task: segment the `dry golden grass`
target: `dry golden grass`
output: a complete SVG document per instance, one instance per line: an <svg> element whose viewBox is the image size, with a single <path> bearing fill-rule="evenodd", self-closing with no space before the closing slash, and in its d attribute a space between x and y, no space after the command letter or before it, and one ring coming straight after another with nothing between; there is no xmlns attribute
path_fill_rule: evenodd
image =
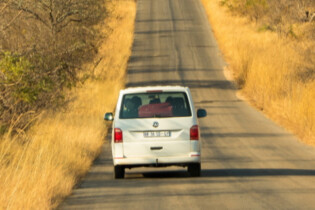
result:
<svg viewBox="0 0 315 210"><path fill-rule="evenodd" d="M124 76L133 37L133 28L135 13L135 0L128 1L113 1L108 7L111 12L108 20L109 27L103 31L107 36L106 40L101 44L97 66L90 64L94 69L94 77L100 79L87 81L83 86L70 92L69 97L73 100L64 111L42 113L36 124L23 136L13 138L8 135L3 137L0 141L0 209L50 209L56 207L64 197L70 194L73 187L77 182L89 169L92 162L99 153L107 130L103 120L104 111L113 111L119 91L124 85Z"/></svg>
<svg viewBox="0 0 315 210"><path fill-rule="evenodd" d="M224 55L226 60L229 64L228 68L232 71L234 78L239 85L242 93L253 105L262 110L271 118L295 133L305 142L309 144L315 145L315 81L314 77L304 78L300 75L306 72L302 69L308 69L310 75L314 75L314 63L306 58L307 57L306 48L315 44L310 41L304 40L295 41L288 38L280 38L276 33L265 31L259 33L258 26L244 18L233 16L224 8L219 5L219 0L202 0L220 47Z"/></svg>

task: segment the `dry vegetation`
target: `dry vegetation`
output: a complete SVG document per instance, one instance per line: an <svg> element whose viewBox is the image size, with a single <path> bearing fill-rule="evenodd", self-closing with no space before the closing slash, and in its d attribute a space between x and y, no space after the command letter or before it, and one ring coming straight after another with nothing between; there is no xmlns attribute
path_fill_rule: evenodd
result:
<svg viewBox="0 0 315 210"><path fill-rule="evenodd" d="M220 47L223 52L236 81L242 92L250 102L269 116L295 133L306 143L315 145L315 47L315 22L314 18L315 4L313 0L301 0L297 1L287 0L202 0L216 36Z"/></svg>
<svg viewBox="0 0 315 210"><path fill-rule="evenodd" d="M0 0L0 90L1 94L0 103L0 129L4 132L8 130L8 127L13 126L16 131L22 130L27 127L31 118L42 109L54 105L58 106L63 102L65 89L73 87L82 78L78 77L79 73L83 71L82 64L91 61L97 52L96 42L100 39L101 34L96 26L106 17L107 13L106 8L103 1L97 0L44 0L40 1L24 0Z"/></svg>
<svg viewBox="0 0 315 210"><path fill-rule="evenodd" d="M94 158L98 155L106 133L106 126L103 120L103 115L105 111L113 110L119 89L124 86L124 75L132 41L133 27L135 12L135 2L131 0L124 1L112 1L106 4L108 17L93 30L99 30L104 38L104 41L94 42L94 47L99 50L94 58L94 62L85 63L81 68L87 70L78 74L91 76L84 83L63 94L68 103L61 111L46 110L37 115L37 119L27 131L12 135L11 130L3 135L0 140L0 209L50 209L56 207L64 197L70 194L73 187L88 170ZM26 55L22 57L18 54L19 59L30 58ZM19 18L12 15L12 20ZM16 12L17 17L23 13ZM78 65L82 62L78 60Z"/></svg>

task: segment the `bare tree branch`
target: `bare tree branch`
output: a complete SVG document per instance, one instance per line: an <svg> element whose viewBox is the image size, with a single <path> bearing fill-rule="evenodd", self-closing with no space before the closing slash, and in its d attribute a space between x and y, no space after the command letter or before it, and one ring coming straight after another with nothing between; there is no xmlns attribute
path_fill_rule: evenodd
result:
<svg viewBox="0 0 315 210"><path fill-rule="evenodd" d="M9 5L12 0L10 0L6 3L4 3L4 6L0 9L0 13L4 13L3 12Z"/></svg>
<svg viewBox="0 0 315 210"><path fill-rule="evenodd" d="M23 11L19 11L17 15L5 26L0 30L4 30L3 31L10 27L17 18L21 15Z"/></svg>
<svg viewBox="0 0 315 210"><path fill-rule="evenodd" d="M40 15L33 11L27 8L19 6L18 9L23 11L31 15L37 20L38 20L42 23L47 27L50 28L50 26L44 19L40 17Z"/></svg>

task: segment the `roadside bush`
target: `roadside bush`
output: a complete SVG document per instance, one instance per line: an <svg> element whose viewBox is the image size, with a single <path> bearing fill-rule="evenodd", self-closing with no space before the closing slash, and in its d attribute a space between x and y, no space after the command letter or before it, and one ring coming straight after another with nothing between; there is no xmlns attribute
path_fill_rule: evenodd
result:
<svg viewBox="0 0 315 210"><path fill-rule="evenodd" d="M101 37L99 31L96 25L103 21L106 16L106 10L103 1L95 0L59 0L49 1L45 0L41 1L23 0L0 0L0 66L1 70L0 81L0 89L1 93L0 104L0 130L2 133L10 127L14 130L24 130L27 126L32 118L43 108L54 107L63 101L64 90L72 87L77 84L84 69L82 69L83 64L92 61L97 52L96 46Z"/></svg>
<svg viewBox="0 0 315 210"><path fill-rule="evenodd" d="M292 131L301 138L300 139L309 144L315 145L315 105L315 71L314 67L315 59L315 30L315 22L309 12L309 16L307 18L305 11L315 11L315 2L308 0L292 1L294 0L266 0L266 6L260 3L264 1L240 0L201 0L204 4L220 47L236 81L241 92L253 105L273 119ZM259 16L254 16L260 18L252 18L255 11L244 12L246 9L251 10L255 10L255 7L263 7L266 11ZM250 2L249 7L245 7Z"/></svg>
<svg viewBox="0 0 315 210"><path fill-rule="evenodd" d="M248 16L252 19L256 21L257 21L262 18L268 9L268 7L267 0L222 0L220 4L228 6L230 10L236 13L240 13L240 14Z"/></svg>
<svg viewBox="0 0 315 210"><path fill-rule="evenodd" d="M107 127L101 117L105 110L113 110L120 90L124 85L124 77L128 59L130 55L133 36L133 28L136 6L135 1L131 0L122 1L117 0L104 3L109 12L105 22L99 24L105 39L97 45L99 51L94 61L83 65L95 70L94 75L98 80L89 79L83 84L74 88L64 96L69 99L67 106L60 109L46 111L40 115L30 128L18 135L3 134L0 139L0 209L21 209L25 210L42 209L55 209L66 196L70 195L73 187L79 184L89 169L95 158L99 155L107 133ZM49 70L49 58L37 56L29 56L13 53L6 53L1 55L2 65L8 65L6 74L16 75L12 72L19 72L15 78L20 78L24 71L38 71L42 74ZM56 92L55 81L47 91L41 86L40 92L44 90L43 97ZM48 80L56 80L50 75L59 75L50 73ZM39 93L34 103L38 104L38 98L42 97ZM36 73L37 77L41 76Z"/></svg>
<svg viewBox="0 0 315 210"><path fill-rule="evenodd" d="M315 47L315 1L311 0L302 0L298 1L292 0L220 0L221 4L229 9L234 15L238 15L248 17L252 20L254 20L258 26L258 32L270 31L277 32L280 38L287 38L292 41L291 44L300 60L298 67L293 74L300 82L308 82L313 81L315 74L314 65L315 59L315 51L313 50ZM246 79L248 62L242 62L245 66L241 72L240 77L238 80L240 87L243 87ZM250 61L250 56L245 61Z"/></svg>
<svg viewBox="0 0 315 210"><path fill-rule="evenodd" d="M300 29L297 24L301 24L307 22L315 22L315 18L312 16L315 16L315 1L311 0L301 0L297 1L293 0L220 0L221 4L229 8L233 13L248 17L252 20L261 25L260 30L268 30L275 31L279 34L283 36L290 36L298 39L298 33ZM303 26L303 37L305 34L311 35L314 31L314 24L306 24L307 26Z"/></svg>

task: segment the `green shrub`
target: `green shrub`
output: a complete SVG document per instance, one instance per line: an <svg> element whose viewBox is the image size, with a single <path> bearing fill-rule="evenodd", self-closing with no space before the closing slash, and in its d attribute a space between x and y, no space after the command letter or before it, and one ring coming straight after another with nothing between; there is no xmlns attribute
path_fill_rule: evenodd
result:
<svg viewBox="0 0 315 210"><path fill-rule="evenodd" d="M8 53L5 53L4 57L0 60L1 78L0 77L1 85L1 89L6 92L10 92L10 94L16 101L21 100L28 103L33 103L37 98L38 94L40 91L40 85L35 83L38 83L35 78L32 78L32 71L34 67L26 58L16 55Z"/></svg>
<svg viewBox="0 0 315 210"><path fill-rule="evenodd" d="M20 117L23 114L32 110L36 110L39 104L38 102L42 99L41 96L50 92L53 90L53 84L51 80L37 69L35 64L25 57L17 54L6 52L1 55L0 60L0 89L1 93L0 104L0 118L1 130L3 130L12 124L16 124L17 127L23 127L26 122L16 122Z"/></svg>

